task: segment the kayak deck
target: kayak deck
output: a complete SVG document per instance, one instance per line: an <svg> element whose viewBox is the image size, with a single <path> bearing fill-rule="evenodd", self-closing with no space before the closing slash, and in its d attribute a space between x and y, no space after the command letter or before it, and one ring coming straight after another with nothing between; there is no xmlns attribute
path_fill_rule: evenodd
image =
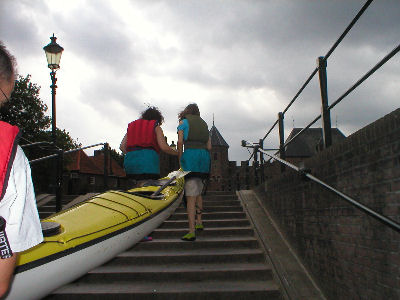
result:
<svg viewBox="0 0 400 300"><path fill-rule="evenodd" d="M126 191L110 191L97 195L66 210L53 215L41 221L44 222L54 222L60 224L60 231L56 234L51 236L45 237L42 243L28 250L21 253L18 258L17 266L21 266L75 247L81 246L99 239L103 239L118 232L131 228L153 217L166 208L176 200L183 189L183 178L175 180L174 185L167 186L161 193L159 197L152 199L148 195L158 190L158 186L149 186L133 189Z"/></svg>

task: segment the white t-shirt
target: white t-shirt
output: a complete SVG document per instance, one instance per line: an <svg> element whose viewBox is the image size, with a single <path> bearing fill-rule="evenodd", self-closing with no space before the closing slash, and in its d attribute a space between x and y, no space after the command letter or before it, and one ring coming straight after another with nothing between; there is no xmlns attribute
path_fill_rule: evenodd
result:
<svg viewBox="0 0 400 300"><path fill-rule="evenodd" d="M32 181L29 163L21 147L18 145L17 150L10 174L7 188L4 197L0 202L0 214L6 221L6 232L12 252L21 252L30 248L38 244L43 241L43 237L36 202Z"/></svg>

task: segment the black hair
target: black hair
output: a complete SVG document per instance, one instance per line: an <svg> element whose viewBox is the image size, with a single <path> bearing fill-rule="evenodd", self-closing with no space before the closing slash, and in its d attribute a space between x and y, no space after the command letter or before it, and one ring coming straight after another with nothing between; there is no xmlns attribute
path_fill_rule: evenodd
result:
<svg viewBox="0 0 400 300"><path fill-rule="evenodd" d="M146 110L141 113L141 118L147 120L154 120L158 121L158 125L160 125L164 122L164 118L158 108L153 106L149 106Z"/></svg>

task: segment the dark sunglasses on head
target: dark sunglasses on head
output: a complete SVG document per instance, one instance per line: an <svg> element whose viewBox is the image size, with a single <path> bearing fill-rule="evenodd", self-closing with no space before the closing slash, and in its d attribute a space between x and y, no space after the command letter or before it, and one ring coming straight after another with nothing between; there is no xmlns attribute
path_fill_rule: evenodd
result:
<svg viewBox="0 0 400 300"><path fill-rule="evenodd" d="M0 88L0 90L6 99L8 102L9 100L9 99L3 90Z"/></svg>

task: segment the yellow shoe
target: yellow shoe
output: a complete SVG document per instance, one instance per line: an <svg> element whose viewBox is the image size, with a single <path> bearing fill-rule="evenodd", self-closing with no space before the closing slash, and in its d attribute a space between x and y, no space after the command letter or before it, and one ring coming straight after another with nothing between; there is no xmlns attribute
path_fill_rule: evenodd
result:
<svg viewBox="0 0 400 300"><path fill-rule="evenodd" d="M185 241L195 241L196 239L196 237L194 233L188 233L181 238L181 239Z"/></svg>
<svg viewBox="0 0 400 300"><path fill-rule="evenodd" d="M204 225L202 224L198 224L196 225L195 226L195 230L202 231L204 230Z"/></svg>

